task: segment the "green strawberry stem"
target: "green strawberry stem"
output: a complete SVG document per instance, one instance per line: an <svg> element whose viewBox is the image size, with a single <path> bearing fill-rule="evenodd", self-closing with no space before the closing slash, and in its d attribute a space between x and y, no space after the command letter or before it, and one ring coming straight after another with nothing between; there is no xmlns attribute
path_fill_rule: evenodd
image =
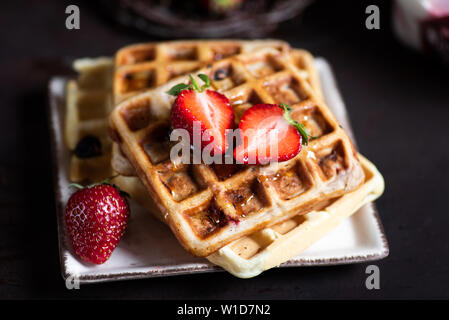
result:
<svg viewBox="0 0 449 320"><path fill-rule="evenodd" d="M205 83L200 87L192 75L189 75L190 80L191 84L180 83L174 86L169 90L168 89L167 94L175 96L177 96L184 90L193 90L197 92L202 92L206 89L210 87L210 80L208 76L204 74L200 74L196 75Z"/></svg>
<svg viewBox="0 0 449 320"><path fill-rule="evenodd" d="M198 85L196 81L192 75L189 75L190 81L193 86L193 89L198 92L200 91L200 87Z"/></svg>
<svg viewBox="0 0 449 320"><path fill-rule="evenodd" d="M284 117L288 123L295 127L298 130L302 137L302 144L304 145L308 145L309 140L309 136L312 139L316 139L317 137L312 136L304 126L304 125L297 121L291 118L291 116L292 108L286 104L282 103L278 105L284 110Z"/></svg>
<svg viewBox="0 0 449 320"><path fill-rule="evenodd" d="M79 189L83 189L84 187L83 185L76 183L71 183L69 186L69 188L73 187Z"/></svg>

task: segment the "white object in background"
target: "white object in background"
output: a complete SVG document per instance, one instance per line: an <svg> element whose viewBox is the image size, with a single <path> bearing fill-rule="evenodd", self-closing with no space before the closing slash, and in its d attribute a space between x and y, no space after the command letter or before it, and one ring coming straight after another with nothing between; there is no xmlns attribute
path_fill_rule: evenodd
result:
<svg viewBox="0 0 449 320"><path fill-rule="evenodd" d="M395 0L393 14L393 24L394 30L399 39L407 45L412 47L420 51L434 52L441 56L449 62L449 0Z"/></svg>

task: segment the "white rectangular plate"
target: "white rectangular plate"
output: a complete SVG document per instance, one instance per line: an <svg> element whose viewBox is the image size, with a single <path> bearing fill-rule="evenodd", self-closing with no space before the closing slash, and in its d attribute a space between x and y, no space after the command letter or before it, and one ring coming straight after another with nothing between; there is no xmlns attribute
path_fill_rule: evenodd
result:
<svg viewBox="0 0 449 320"><path fill-rule="evenodd" d="M69 150L64 146L63 131L65 112L65 88L68 78L56 77L50 81L49 88L50 99L49 116L53 151L55 190L61 266L63 278L74 276L82 282L98 282L152 277L204 272L221 271L220 267L215 266L203 258L197 258L190 255L182 248L168 227L157 220L143 208L131 200L131 218L124 237L107 262L99 266L85 263L76 257L66 236L64 220L64 208L70 194L68 175L69 169ZM320 240L296 257L284 263L280 267L346 264L381 259L387 256L389 251L385 235L374 204L368 204ZM329 65L323 58L317 58L316 62L326 102L342 125L352 135L344 103L336 86L334 77Z"/></svg>

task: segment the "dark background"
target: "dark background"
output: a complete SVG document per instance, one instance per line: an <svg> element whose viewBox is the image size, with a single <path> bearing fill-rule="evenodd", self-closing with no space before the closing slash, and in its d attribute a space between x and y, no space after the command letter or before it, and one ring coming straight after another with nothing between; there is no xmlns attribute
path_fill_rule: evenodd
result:
<svg viewBox="0 0 449 320"><path fill-rule="evenodd" d="M449 81L448 68L437 62L409 50L397 42L390 29L390 3L378 1L317 1L301 16L283 24L270 37L288 40L294 47L306 48L316 55L326 57L333 67L348 110L361 152L376 164L386 179L386 191L377 204L390 246L390 257L376 263L381 270L381 289L369 291L364 286L366 264L340 266L274 269L252 279L242 280L225 273L191 275L81 286L81 290L67 290L60 274L48 128L46 113L46 85L50 76L67 72L71 58L112 54L119 48L127 44L155 39L138 32L114 25L101 17L83 1L71 1L81 9L81 30L65 29L65 1L2 1L0 5L0 111L0 298L194 298L300 299L317 298L448 298L449 269L448 240L449 213L446 201L448 193ZM381 15L381 30L367 30L364 26L366 16L365 9L368 4L379 4Z"/></svg>

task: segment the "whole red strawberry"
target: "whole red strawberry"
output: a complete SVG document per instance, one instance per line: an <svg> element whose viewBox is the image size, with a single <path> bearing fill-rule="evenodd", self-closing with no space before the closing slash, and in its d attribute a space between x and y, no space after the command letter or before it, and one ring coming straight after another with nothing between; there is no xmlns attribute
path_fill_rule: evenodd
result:
<svg viewBox="0 0 449 320"><path fill-rule="evenodd" d="M107 183L103 183L78 190L71 196L67 204L65 215L67 232L75 250L76 254L86 261L97 264L101 264L108 260L124 233L128 222L130 211L128 201L116 187Z"/></svg>

